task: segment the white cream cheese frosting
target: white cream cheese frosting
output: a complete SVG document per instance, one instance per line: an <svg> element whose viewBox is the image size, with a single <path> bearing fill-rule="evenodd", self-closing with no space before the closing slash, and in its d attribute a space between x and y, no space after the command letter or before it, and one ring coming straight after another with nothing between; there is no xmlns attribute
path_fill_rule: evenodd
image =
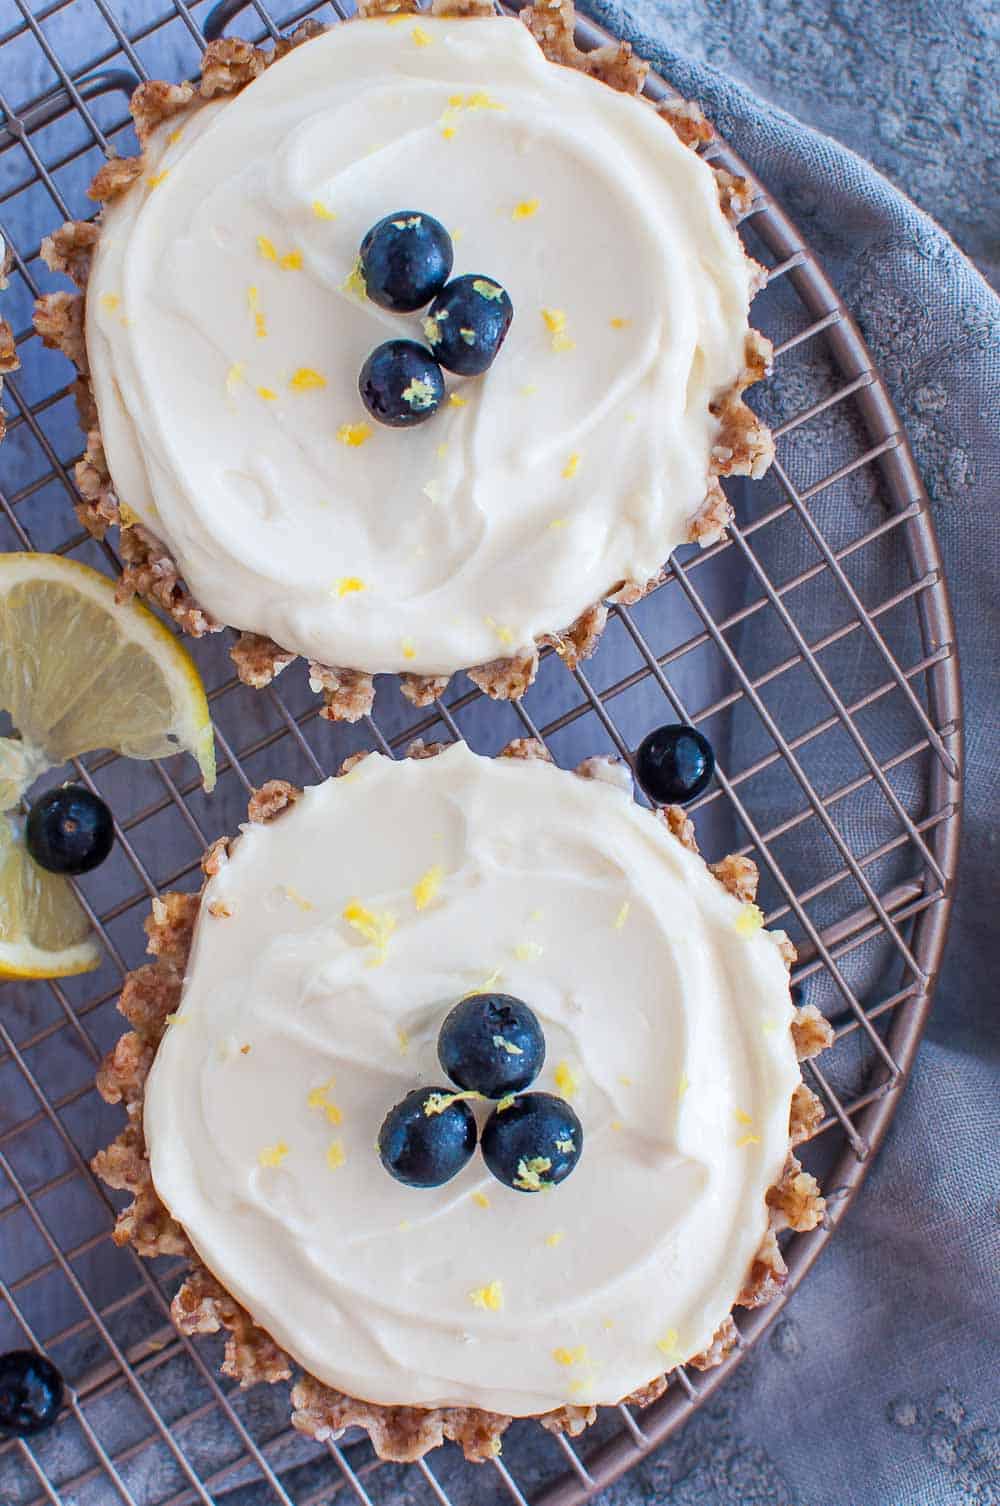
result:
<svg viewBox="0 0 1000 1506"><path fill-rule="evenodd" d="M159 1048L146 1088L144 1123L154 1186L210 1270L300 1365L333 1388L372 1403L475 1406L512 1416L543 1412L565 1403L613 1403L708 1344L738 1295L767 1227L765 1196L786 1161L791 1092L799 1082L787 972L774 941L665 826L621 789L535 762L483 759L459 744L430 761L395 763L373 754L350 774L310 789L273 825L248 827L204 895L180 1009ZM442 1085L435 1040L448 1009L466 992L483 987L516 994L539 1014L548 1052L537 1087L569 1096L585 1130L583 1157L564 1184L535 1196L510 1190L489 1176L479 1153L453 1181L433 1191L403 1187L382 1168L374 1143L384 1114L413 1087Z"/></svg>
<svg viewBox="0 0 1000 1506"><path fill-rule="evenodd" d="M199 603L218 619L326 664L370 671L447 673L528 648L540 634L561 630L624 579L645 583L659 568L705 499L710 450L719 430L708 404L740 377L748 324L750 267L720 208L713 173L645 103L577 71L548 63L523 24L508 18L461 20L392 17L337 26L285 56L233 99L204 105L161 126L147 143L144 178L106 210L87 297L87 349L105 451L119 499L168 546ZM373 347L390 337L422 338L420 316L391 315L361 296L348 278L363 234L384 214L403 208L434 214L455 236L455 275L475 271L502 282L514 300L514 323L497 361L482 379L448 378L452 401L419 429L393 430L368 422L357 392L358 372Z"/></svg>

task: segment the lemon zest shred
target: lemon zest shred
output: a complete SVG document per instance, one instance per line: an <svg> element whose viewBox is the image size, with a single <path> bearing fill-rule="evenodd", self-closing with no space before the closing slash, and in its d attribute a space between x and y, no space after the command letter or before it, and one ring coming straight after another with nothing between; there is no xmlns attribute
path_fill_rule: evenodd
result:
<svg viewBox="0 0 1000 1506"><path fill-rule="evenodd" d="M416 656L416 648L411 638L403 638L400 642L402 657L407 660L413 660Z"/></svg>
<svg viewBox="0 0 1000 1506"><path fill-rule="evenodd" d="M617 316L611 318L609 322L611 327L617 330L621 330L629 327L631 320Z"/></svg>
<svg viewBox="0 0 1000 1506"><path fill-rule="evenodd" d="M469 1292L469 1299L474 1307L481 1310L492 1311L499 1311L503 1309L504 1301L502 1283L497 1279L488 1284Z"/></svg>
<svg viewBox="0 0 1000 1506"><path fill-rule="evenodd" d="M258 253L265 261L276 262L278 254L276 248L272 240L266 236L259 234L256 238L256 245Z"/></svg>
<svg viewBox="0 0 1000 1506"><path fill-rule="evenodd" d="M358 576L345 576L337 579L334 584L334 593L341 598L348 595L362 592L367 589L365 582Z"/></svg>
<svg viewBox="0 0 1000 1506"><path fill-rule="evenodd" d="M581 456L579 452L572 452L567 459L561 474L564 479L572 479L576 474L581 460Z"/></svg>
<svg viewBox="0 0 1000 1506"><path fill-rule="evenodd" d="M552 1163L550 1158L543 1156L537 1156L526 1158L522 1157L518 1162L517 1173L512 1185L516 1188L528 1192L540 1192L552 1184L544 1181L543 1174L551 1169Z"/></svg>
<svg viewBox="0 0 1000 1506"><path fill-rule="evenodd" d="M671 1363L672 1368L684 1363L684 1356L678 1347L679 1336L676 1328L669 1328L663 1338L656 1342L656 1347Z"/></svg>
<svg viewBox="0 0 1000 1506"><path fill-rule="evenodd" d="M336 213L323 204L320 199L314 199L311 204L311 209L314 216L321 221L333 221L336 217Z"/></svg>
<svg viewBox="0 0 1000 1506"><path fill-rule="evenodd" d="M516 1095L511 1093L503 1096L498 1102L496 1112L501 1113L512 1107L516 1100Z"/></svg>
<svg viewBox="0 0 1000 1506"><path fill-rule="evenodd" d="M454 407L463 407L467 405L468 399L459 395L458 393L452 392L449 396L449 404Z"/></svg>
<svg viewBox="0 0 1000 1506"><path fill-rule="evenodd" d="M423 1110L425 1117L431 1117L443 1113L455 1103L461 1101L481 1101L484 1095L474 1090L465 1090L454 1093L431 1092L424 1101Z"/></svg>
<svg viewBox="0 0 1000 1506"><path fill-rule="evenodd" d="M629 915L631 906L630 902L626 900L622 904L618 911L613 924L616 930L621 931L624 927Z"/></svg>
<svg viewBox="0 0 1000 1506"><path fill-rule="evenodd" d="M315 905L307 899L292 885L283 885L283 891L284 897L293 903L304 912L310 912L315 909Z"/></svg>
<svg viewBox="0 0 1000 1506"><path fill-rule="evenodd" d="M408 1054L410 1041L409 1035L407 1031L400 1026L397 1030L397 1043L400 1054L404 1055Z"/></svg>
<svg viewBox="0 0 1000 1506"><path fill-rule="evenodd" d="M508 1055L513 1056L518 1056L523 1055L523 1049L499 1034L495 1034L492 1038L492 1043L497 1049L502 1050Z"/></svg>
<svg viewBox="0 0 1000 1506"><path fill-rule="evenodd" d="M277 398L277 393L271 388L259 385L256 389L257 394L263 401L275 401Z"/></svg>
<svg viewBox="0 0 1000 1506"><path fill-rule="evenodd" d="M164 169L146 179L147 190L151 191L162 184L166 180L169 175L169 169Z"/></svg>
<svg viewBox="0 0 1000 1506"><path fill-rule="evenodd" d="M754 1144L760 1144L760 1137L756 1135L748 1133L736 1142L736 1148L744 1148L749 1145Z"/></svg>
<svg viewBox="0 0 1000 1506"><path fill-rule="evenodd" d="M346 1160L346 1153L342 1142L338 1139L331 1142L326 1153L326 1162L329 1170L335 1170L343 1166Z"/></svg>
<svg viewBox="0 0 1000 1506"><path fill-rule="evenodd" d="M478 1207L485 1209L489 1209L491 1205L489 1197L481 1191L472 1192L472 1199Z"/></svg>
<svg viewBox="0 0 1000 1506"><path fill-rule="evenodd" d="M558 1063L555 1069L554 1076L556 1086L564 1098L570 1101L579 1090L579 1078L566 1060Z"/></svg>
<svg viewBox="0 0 1000 1506"><path fill-rule="evenodd" d="M318 371L312 368L300 367L295 372L289 382L290 389L297 392L320 390L326 387L327 383L326 378Z"/></svg>
<svg viewBox="0 0 1000 1506"><path fill-rule="evenodd" d="M337 430L336 437L339 442L350 448L357 448L364 444L373 434L372 426L365 422L353 424L344 423Z"/></svg>
<svg viewBox="0 0 1000 1506"><path fill-rule="evenodd" d="M686 1072L682 1071L680 1077L678 1084L678 1101L682 1101L690 1086L689 1078Z"/></svg>
<svg viewBox="0 0 1000 1506"><path fill-rule="evenodd" d="M335 1078L331 1077L327 1082L311 1090L307 1097L307 1107L311 1110L319 1110L323 1111L329 1123L336 1126L343 1122L343 1114L341 1109L329 1096L335 1084Z"/></svg>
<svg viewBox="0 0 1000 1506"><path fill-rule="evenodd" d="M114 312L119 306L121 302L120 296L114 293L106 292L101 294L99 301L101 308L109 312Z"/></svg>
<svg viewBox="0 0 1000 1506"><path fill-rule="evenodd" d="M263 1148L258 1154L258 1162L261 1167L270 1168L278 1168L289 1154L289 1146L283 1140L279 1140L275 1145Z"/></svg>
<svg viewBox="0 0 1000 1506"><path fill-rule="evenodd" d="M538 211L541 201L536 197L524 200L515 205L511 213L511 218L515 221L522 221L533 217Z"/></svg>
<svg viewBox="0 0 1000 1506"><path fill-rule="evenodd" d="M759 906L751 902L743 904L736 920L735 929L740 936L747 938L753 935L763 927L764 921L763 913Z"/></svg>
<svg viewBox="0 0 1000 1506"><path fill-rule="evenodd" d="M282 255L279 262L280 267L284 270L301 270L304 260L302 251L296 248Z"/></svg>
<svg viewBox="0 0 1000 1506"><path fill-rule="evenodd" d="M734 1115L738 1123L745 1125L751 1125L753 1122L752 1116L748 1114L743 1110L737 1107L734 1111Z"/></svg>
<svg viewBox="0 0 1000 1506"><path fill-rule="evenodd" d="M244 378L245 370L245 363L237 361L233 363L228 369L225 381L226 390L230 395L234 394L236 389Z"/></svg>
<svg viewBox="0 0 1000 1506"><path fill-rule="evenodd" d="M588 1351L586 1345L580 1345L572 1348L561 1346L552 1351L552 1355L558 1364L567 1368L588 1362Z"/></svg>
<svg viewBox="0 0 1000 1506"><path fill-rule="evenodd" d="M396 925L396 917L389 911L378 913L371 911L357 900L351 900L342 913L342 918L366 940L374 947L374 956L369 966L379 966L384 962L389 942Z"/></svg>
<svg viewBox="0 0 1000 1506"><path fill-rule="evenodd" d="M419 26L414 26L411 31L411 37L416 46L423 48L431 45L433 39L425 29Z"/></svg>
<svg viewBox="0 0 1000 1506"><path fill-rule="evenodd" d="M561 1230L555 1230L545 1237L545 1245L551 1248L556 1248L562 1242L565 1237L565 1231Z"/></svg>
<svg viewBox="0 0 1000 1506"><path fill-rule="evenodd" d="M544 955L544 946L536 941L529 940L516 944L513 948L513 954L519 961L536 961Z"/></svg>
<svg viewBox="0 0 1000 1506"><path fill-rule="evenodd" d="M443 869L441 865L433 865L424 873L413 887L412 894L415 907L418 911L424 910L434 899L438 894L443 876Z"/></svg>

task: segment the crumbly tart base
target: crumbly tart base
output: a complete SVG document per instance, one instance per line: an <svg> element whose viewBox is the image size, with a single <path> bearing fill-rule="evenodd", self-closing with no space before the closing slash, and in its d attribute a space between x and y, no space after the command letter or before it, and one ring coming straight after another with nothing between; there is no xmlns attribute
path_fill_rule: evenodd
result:
<svg viewBox="0 0 1000 1506"><path fill-rule="evenodd" d="M121 596L142 595L166 611L188 634L198 637L224 628L192 598L166 546L118 502L104 452L89 374L84 330L87 279L100 228L99 222L68 222L42 243L42 255L50 269L69 275L79 291L47 294L38 299L33 322L45 345L61 350L77 367L76 400L88 444L76 468L79 521L99 540L111 525L120 528ZM744 367L735 384L710 405L720 427L712 452L704 502L690 522L688 540L706 546L720 539L733 515L718 478L737 475L762 476L774 457L771 433L742 400L745 389L768 374L772 356L770 341L752 329L746 340ZM316 21L307 21L267 51L228 37L207 44L198 85L148 81L135 90L130 109L141 146L161 122L203 101L237 93L277 59L325 29ZM607 622L607 602L635 603L663 579L662 571L651 580L612 582L605 600L591 606L562 631L541 636L530 651L471 667L466 672L478 687L495 700L520 700L537 675L540 651L551 646L572 670L593 652ZM621 92L640 95L649 69L624 40L584 53L574 43L574 0L539 0L520 14L549 61L578 69ZM324 698L321 714L329 720L355 722L371 711L374 699L373 673L309 662L310 687ZM256 688L268 686L298 655L258 633L242 632L231 652L240 680ZM715 134L696 104L674 98L650 106L692 151ZM87 191L101 205L126 193L144 172L141 155L107 160ZM748 182L713 166L723 209L734 228L750 206ZM445 691L451 676L400 675L402 693L417 707L426 706ZM433 0L434 15L472 18L494 14L492 0ZM358 17L417 11L416 0L360 0ZM767 280L764 270L752 262L757 290Z"/></svg>
<svg viewBox="0 0 1000 1506"><path fill-rule="evenodd" d="M170 892L155 900L146 925L148 948L155 960L127 975L118 1007L132 1027L105 1058L97 1077L97 1087L107 1103L124 1103L128 1117L126 1128L91 1162L95 1172L109 1187L130 1193L134 1201L119 1214L113 1236L118 1245L131 1245L141 1256L184 1255L191 1270L172 1302L171 1316L182 1335L227 1331L223 1373L246 1387L292 1379L293 1362L199 1260L181 1227L158 1197L152 1181L143 1128L143 1103L146 1079L171 1015L179 1008L185 971L202 895ZM446 1440L457 1441L470 1461L484 1461L501 1453L501 1439L512 1418L473 1407L423 1408L375 1404L340 1393L307 1373L298 1373L291 1395L293 1426L320 1441L335 1438L348 1427L359 1426L368 1433L376 1453L385 1460L410 1463ZM754 1309L780 1294L788 1273L776 1239L782 1230L810 1231L823 1219L825 1203L815 1178L802 1169L793 1149L814 1134L824 1115L819 1098L800 1080L789 1104L789 1150L781 1178L767 1192L769 1224L735 1305ZM831 1026L814 1006L798 1008L791 1027L799 1061L817 1055L833 1041ZM743 902L755 899L758 874L753 861L736 853L708 866L718 882ZM260 825L277 819L299 798L301 790L278 779L255 791L249 805L249 820ZM597 1418L597 1408L589 1405L566 1405L537 1418L549 1431L577 1436ZM708 1349L686 1362L703 1371L720 1364L739 1341L731 1314L718 1328ZM693 824L680 807L672 806L659 813L675 839L697 854ZM236 839L217 839L201 861L206 882L225 865ZM643 1408L668 1389L669 1370L622 1400ZM531 739L511 742L499 756L552 761L546 748ZM607 777L610 758L591 758L575 771L582 778ZM414 743L407 753L410 758L432 758L447 745ZM781 932L773 933L788 967L795 959L794 947ZM369 755L358 752L337 771L342 776Z"/></svg>

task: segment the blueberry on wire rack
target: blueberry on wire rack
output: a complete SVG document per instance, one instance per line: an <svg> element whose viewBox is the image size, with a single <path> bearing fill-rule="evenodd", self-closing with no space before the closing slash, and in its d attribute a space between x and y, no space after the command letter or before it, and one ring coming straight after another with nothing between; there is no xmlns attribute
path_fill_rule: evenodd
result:
<svg viewBox="0 0 1000 1506"><path fill-rule="evenodd" d="M34 1350L16 1350L0 1356L0 1435L23 1437L43 1431L54 1422L61 1404L64 1386L60 1373L50 1360Z"/></svg>
<svg viewBox="0 0 1000 1506"><path fill-rule="evenodd" d="M695 799L708 787L715 769L715 759L711 745L701 733L687 724L667 724L648 734L639 745L635 755L635 771L640 784L653 803L658 805L685 804Z"/></svg>

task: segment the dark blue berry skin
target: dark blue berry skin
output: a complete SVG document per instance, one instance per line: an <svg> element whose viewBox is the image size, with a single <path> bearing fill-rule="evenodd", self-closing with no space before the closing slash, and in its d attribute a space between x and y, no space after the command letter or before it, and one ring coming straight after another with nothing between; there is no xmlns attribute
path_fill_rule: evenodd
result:
<svg viewBox="0 0 1000 1506"><path fill-rule="evenodd" d="M40 1432L49 1427L57 1417L63 1394L63 1381L56 1367L44 1356L31 1350L17 1350L0 1356L0 1435L23 1437Z"/></svg>
<svg viewBox="0 0 1000 1506"><path fill-rule="evenodd" d="M483 1158L494 1177L508 1187L522 1192L537 1192L558 1184L568 1177L579 1161L583 1146L583 1131L578 1116L565 1100L546 1092L530 1092L515 1098L505 1107L499 1104L483 1127L481 1142Z"/></svg>
<svg viewBox="0 0 1000 1506"><path fill-rule="evenodd" d="M715 761L711 745L701 733L686 724L668 724L653 731L641 742L635 756L635 773L642 787L654 804L661 805L690 802L706 789L714 773Z"/></svg>
<svg viewBox="0 0 1000 1506"><path fill-rule="evenodd" d="M492 279L475 273L458 277L448 284L436 298L423 322L425 334L437 360L446 368L461 375L478 375L487 370L496 357L509 329L514 313L512 302L506 291Z"/></svg>
<svg viewBox="0 0 1000 1506"><path fill-rule="evenodd" d="M444 377L438 363L425 347L408 340L392 340L379 345L366 360L359 378L359 391L366 410L378 422L391 427L411 427L424 422L436 412L445 395Z"/></svg>
<svg viewBox="0 0 1000 1506"><path fill-rule="evenodd" d="M454 254L450 235L437 219L419 211L401 210L385 217L369 230L361 244L359 258L368 298L380 306L396 312L412 312L426 306L444 286L452 269Z"/></svg>
<svg viewBox="0 0 1000 1506"><path fill-rule="evenodd" d="M440 1112L428 1112L428 1103L437 1095L445 1099L451 1095L451 1089L427 1087L412 1091L388 1113L379 1132L378 1149L383 1166L397 1180L414 1188L433 1188L450 1181L467 1163L475 1150L477 1138L476 1122L467 1102L462 1100L452 1103Z"/></svg>
<svg viewBox="0 0 1000 1506"><path fill-rule="evenodd" d="M38 865L53 873L80 875L95 868L108 856L114 842L112 814L104 802L84 786L69 784L45 793L32 806L26 823L26 843L29 854Z"/></svg>
<svg viewBox="0 0 1000 1506"><path fill-rule="evenodd" d="M477 1091L492 1100L527 1088L538 1076L545 1059L545 1041L541 1026L533 1011L522 1001L504 994L470 995L454 1007L444 1021L438 1038L438 1058L445 1072L460 1088Z"/></svg>

